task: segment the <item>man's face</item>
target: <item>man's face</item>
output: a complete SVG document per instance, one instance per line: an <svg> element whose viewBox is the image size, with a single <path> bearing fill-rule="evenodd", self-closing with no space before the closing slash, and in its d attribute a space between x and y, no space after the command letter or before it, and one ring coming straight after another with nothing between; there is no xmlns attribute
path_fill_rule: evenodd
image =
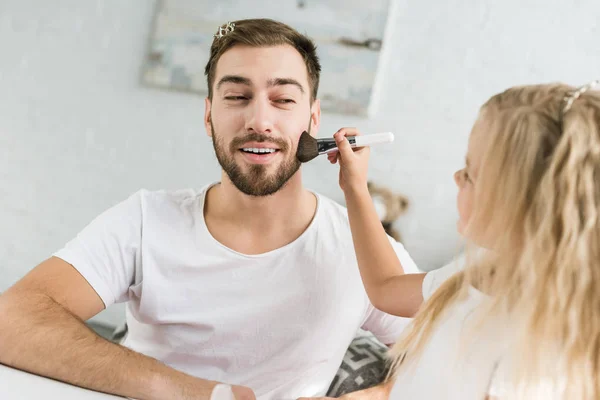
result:
<svg viewBox="0 0 600 400"><path fill-rule="evenodd" d="M301 134L305 130L316 134L320 117L319 101L310 102L310 91L306 66L300 54L290 45L263 48L236 46L224 53L217 63L214 83L212 100L206 99L205 125L208 133L212 137L217 159L233 184L243 193L254 196L266 196L277 192L299 169L300 163L296 158L297 143Z"/></svg>

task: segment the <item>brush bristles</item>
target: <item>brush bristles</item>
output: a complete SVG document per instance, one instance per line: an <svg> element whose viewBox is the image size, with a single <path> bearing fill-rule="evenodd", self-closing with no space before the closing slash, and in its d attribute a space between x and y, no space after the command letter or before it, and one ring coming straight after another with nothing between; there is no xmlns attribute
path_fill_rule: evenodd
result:
<svg viewBox="0 0 600 400"><path fill-rule="evenodd" d="M318 146L318 141L305 131L304 131L300 137L298 144L297 153L296 155L298 160L303 163L307 162L313 159L319 155Z"/></svg>

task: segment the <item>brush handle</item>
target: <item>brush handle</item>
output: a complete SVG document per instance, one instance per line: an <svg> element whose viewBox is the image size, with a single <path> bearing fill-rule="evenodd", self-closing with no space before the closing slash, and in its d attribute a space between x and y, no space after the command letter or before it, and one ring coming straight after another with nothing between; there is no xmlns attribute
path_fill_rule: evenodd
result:
<svg viewBox="0 0 600 400"><path fill-rule="evenodd" d="M354 136L355 142L353 147L360 147L369 146L375 144L384 143L388 143L393 142L394 138L393 133L389 132L385 132L379 133L369 135L359 136Z"/></svg>
<svg viewBox="0 0 600 400"><path fill-rule="evenodd" d="M361 136L346 136L352 148L353 147L362 147L382 143L388 143L393 142L394 136L392 132L382 132L384 133L379 133ZM317 140L319 154L325 154L337 151L337 144L333 138L323 138Z"/></svg>

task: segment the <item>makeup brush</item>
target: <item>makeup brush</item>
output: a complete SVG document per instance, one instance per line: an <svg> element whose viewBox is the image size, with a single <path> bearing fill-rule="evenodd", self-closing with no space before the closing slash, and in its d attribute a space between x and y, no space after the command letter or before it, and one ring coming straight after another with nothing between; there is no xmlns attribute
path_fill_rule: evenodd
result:
<svg viewBox="0 0 600 400"><path fill-rule="evenodd" d="M326 154L337 150L337 145L334 138L324 138L316 139L305 131L304 131L300 137L297 150L297 159L301 162L307 162L322 154ZM353 147L361 147L368 146L379 143L389 143L394 141L394 135L390 132L385 132L368 135L360 136L346 136L352 148Z"/></svg>

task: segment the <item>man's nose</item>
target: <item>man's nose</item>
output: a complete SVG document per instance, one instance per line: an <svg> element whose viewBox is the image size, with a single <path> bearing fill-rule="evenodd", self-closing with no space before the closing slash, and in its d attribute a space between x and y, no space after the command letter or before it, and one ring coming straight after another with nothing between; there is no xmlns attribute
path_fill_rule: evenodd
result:
<svg viewBox="0 0 600 400"><path fill-rule="evenodd" d="M248 114L246 122L246 131L251 132L251 131L259 133L273 133L274 117L273 107L268 99L256 98L254 100L248 109Z"/></svg>

